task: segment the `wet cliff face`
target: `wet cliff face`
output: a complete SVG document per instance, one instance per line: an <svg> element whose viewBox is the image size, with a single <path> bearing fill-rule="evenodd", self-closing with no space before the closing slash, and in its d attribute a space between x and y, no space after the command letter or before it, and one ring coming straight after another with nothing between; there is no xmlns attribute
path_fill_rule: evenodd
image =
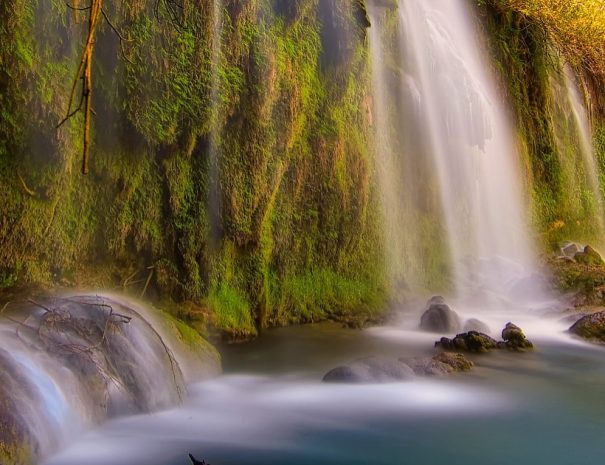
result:
<svg viewBox="0 0 605 465"><path fill-rule="evenodd" d="M509 7L513 2L494 0L480 2L479 14L490 39L490 45L494 58L494 68L500 79L518 131L518 143L524 156L525 172L528 207L532 214L533 229L540 235L540 242L546 250L550 250L560 242L571 238L603 246L602 213L605 168L603 147L600 142L603 132L603 92L599 88L604 79L602 72L588 71L595 68L589 63L584 63L582 59L590 60L591 56L570 55L568 50L555 48L540 20L529 12L521 13ZM587 112L584 123L579 124L578 113ZM565 32L573 34L573 29L569 28ZM596 49L599 41L593 41Z"/></svg>
<svg viewBox="0 0 605 465"><path fill-rule="evenodd" d="M343 0L186 0L177 15L162 2L156 11L152 2L106 2L107 15L126 40L122 43L106 23L99 28L94 65L94 118L90 176L78 175L82 149L82 118L78 114L57 131L56 125L64 117L86 26L85 14L68 11L63 2L18 0L0 5L0 205L0 287L30 282L120 286L178 302L187 321L201 328L210 324L236 338L250 336L263 326L319 320L326 317L365 318L384 308L390 285L385 265L384 218L376 172L376 98L371 93L366 2ZM526 202L542 244L552 244L564 238L590 241L595 212L580 175L569 170L577 135L560 122L553 107L552 74L557 72L542 33L525 17L514 12L506 1L478 1L481 18L491 40L495 67L513 114L524 159ZM446 287L448 270L442 243L442 214L435 205L434 173L420 162L408 170L408 178L423 178L417 195L419 234L411 248L430 258L427 267L413 263L413 273L427 287ZM593 122L598 162L603 165L602 91L595 76L584 76L583 81L593 99ZM392 138L413 153L426 154L400 130ZM395 0L373 0L370 4L397 17ZM387 61L393 81L407 69ZM395 43L395 20L385 19L387 33ZM392 113L413 114L413 109L391 109ZM409 284L404 278L396 285L404 290ZM567 186L581 186L570 193Z"/></svg>
<svg viewBox="0 0 605 465"><path fill-rule="evenodd" d="M78 115L56 131L55 126L64 116L85 23L83 16L69 11L59 2L16 2L3 6L1 79L3 106L0 143L1 211L0 253L2 286L29 281L106 284L146 279L149 267L154 267L149 290L179 301L194 300L219 328L241 335L254 333L257 326L319 319L331 314L372 311L380 307L384 293L373 176L372 155L369 149L367 68L362 4L356 2L301 0L295 2L223 0L220 4L208 1L186 2L176 24L166 8L156 12L144 2L106 4L109 16L128 41L122 44L106 24L99 30L94 67L94 136L90 177L79 176L82 119Z"/></svg>

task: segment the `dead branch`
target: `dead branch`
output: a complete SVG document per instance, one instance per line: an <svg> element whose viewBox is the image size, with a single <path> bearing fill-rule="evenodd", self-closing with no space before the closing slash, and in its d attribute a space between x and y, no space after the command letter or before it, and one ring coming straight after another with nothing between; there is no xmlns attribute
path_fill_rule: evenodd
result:
<svg viewBox="0 0 605 465"><path fill-rule="evenodd" d="M140 295L140 298L143 298L147 290L152 278L154 272L154 268L153 266L148 268L150 271L150 272L147 279L145 283L145 285Z"/></svg>
<svg viewBox="0 0 605 465"><path fill-rule="evenodd" d="M28 195L32 197L36 197L36 192L32 190L28 187L20 173L17 173L19 179L24 190Z"/></svg>

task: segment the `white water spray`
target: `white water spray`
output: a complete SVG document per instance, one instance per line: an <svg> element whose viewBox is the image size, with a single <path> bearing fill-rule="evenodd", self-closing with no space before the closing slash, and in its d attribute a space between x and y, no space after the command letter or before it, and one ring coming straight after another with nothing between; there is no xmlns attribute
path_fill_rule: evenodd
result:
<svg viewBox="0 0 605 465"><path fill-rule="evenodd" d="M417 103L416 116L420 135L407 132L406 136L416 138L430 156L435 170L446 228L456 294L463 297L500 293L513 285L514 280L530 273L534 265L534 257L524 214L523 186L518 154L505 106L490 71L480 33L464 0L399 0L399 27L402 32L400 45L401 88L414 89ZM372 53L379 53L379 32L372 32ZM384 104L385 97L377 96L377 105ZM382 79L374 66L374 80ZM377 119L380 125L380 113L377 109Z"/></svg>
<svg viewBox="0 0 605 465"><path fill-rule="evenodd" d="M588 186L591 192L594 202L594 206L600 233L605 232L605 212L603 195L601 191L599 177L599 170L593 145L593 138L592 129L584 98L576 77L569 66L565 66L564 71L565 82L569 103L579 140L579 149L581 153Z"/></svg>

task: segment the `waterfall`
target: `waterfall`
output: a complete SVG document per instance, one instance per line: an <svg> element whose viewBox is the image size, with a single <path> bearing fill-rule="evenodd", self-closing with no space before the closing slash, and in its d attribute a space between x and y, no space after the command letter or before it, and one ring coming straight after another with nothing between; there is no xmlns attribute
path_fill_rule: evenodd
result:
<svg viewBox="0 0 605 465"><path fill-rule="evenodd" d="M402 139L415 141L413 145L399 144L395 151L406 152L400 158L428 157L434 179L407 179L418 189L420 183L435 182L445 228L446 258L450 265L454 292L461 297L498 292L511 285L514 279L530 272L534 263L532 249L524 214L523 184L516 144L505 105L492 75L481 35L465 0L400 0L396 12L399 41L394 59L400 75L399 90L407 96L401 103L410 107L415 121L407 120L401 125ZM388 98L383 95L388 83L384 81L383 47L380 30L383 22L377 15L386 3L376 2L370 9L374 25L379 30L371 32L374 89L378 132L385 132L384 128L393 123L382 121L389 114L384 109ZM378 139L382 151L389 152L391 142ZM398 195L389 185L396 181L385 181L384 177L379 182L388 183L386 190ZM393 177L398 170L386 167Z"/></svg>
<svg viewBox="0 0 605 465"><path fill-rule="evenodd" d="M211 70L210 108L211 114L211 128L209 138L208 161L209 172L208 207L210 222L210 242L216 244L219 238L221 217L220 182L220 165L219 148L221 135L219 118L220 110L220 95L221 83L220 68L222 61L222 39L224 14L222 0L213 0L212 5L212 40L210 66Z"/></svg>
<svg viewBox="0 0 605 465"><path fill-rule="evenodd" d="M0 436L2 443L0 450L0 463L29 463L52 452L74 434L109 417L126 414L146 413L178 404L184 393L184 378L179 364L165 341L151 324L141 316L141 311L116 300L94 296L78 296L52 299L39 304L29 303L3 317L0 323Z"/></svg>
<svg viewBox="0 0 605 465"><path fill-rule="evenodd" d="M586 183L591 193L593 202L593 206L600 234L602 235L605 230L605 212L603 195L600 186L598 162L594 151L592 130L583 94L580 89L577 79L572 70L569 66L564 66L564 78L568 101L578 139L578 145L582 160L586 179Z"/></svg>

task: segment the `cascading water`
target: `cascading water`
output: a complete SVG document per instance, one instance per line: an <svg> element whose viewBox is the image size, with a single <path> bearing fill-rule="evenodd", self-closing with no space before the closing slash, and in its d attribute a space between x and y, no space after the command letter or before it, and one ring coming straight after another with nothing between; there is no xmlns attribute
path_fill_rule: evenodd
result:
<svg viewBox="0 0 605 465"><path fill-rule="evenodd" d="M593 139L591 125L585 105L585 100L578 84L577 79L573 72L569 66L565 66L564 71L565 83L569 105L572 113L578 138L578 147L582 157L587 184L592 195L593 205L596 216L597 225L601 234L605 231L605 212L603 195L600 187L598 163L595 157L595 152L593 146Z"/></svg>
<svg viewBox="0 0 605 465"><path fill-rule="evenodd" d="M0 449L0 463L29 463L52 452L72 434L112 416L141 412L149 412L178 404L184 393L184 380L180 367L166 343L156 331L138 312L115 300L96 297L81 296L69 298L54 299L42 305L32 303L4 318L0 324L0 435L2 442Z"/></svg>
<svg viewBox="0 0 605 465"><path fill-rule="evenodd" d="M401 71L400 86L412 100L411 105L416 111L417 126L406 127L404 136L417 140L414 157L428 152L434 167L447 234L447 238L455 291L461 297L489 296L493 292L501 293L515 278L525 275L533 266L533 256L524 216L523 186L513 134L501 97L490 73L478 31L465 0L400 0L398 10L401 34L399 64ZM385 88L379 68L380 60L373 56L375 89ZM373 54L379 53L380 32L373 32L371 37ZM377 106L385 105L378 91ZM380 20L373 25L380 27Z"/></svg>
<svg viewBox="0 0 605 465"><path fill-rule="evenodd" d="M210 59L211 73L210 106L211 116L211 128L209 138L208 160L209 172L208 205L210 224L210 238L213 243L217 243L219 235L221 217L220 182L220 161L219 152L220 134L219 123L220 101L220 77L219 70L221 65L222 55L223 11L223 0L214 0L212 3L212 32L211 61Z"/></svg>
<svg viewBox="0 0 605 465"><path fill-rule="evenodd" d="M414 82L406 77L402 78L400 69L392 60L392 36L378 25L384 21L390 10L380 3L370 2L368 7L373 26L369 30L369 38L373 95L372 125L374 129L374 142L377 159L377 173L383 209L384 239L388 252L386 259L391 286L398 291L405 289L415 292L421 292L432 287L439 287L443 264L438 261L445 254L442 245L443 226L438 198L432 187L436 184L430 158L424 154L422 140L412 137L420 132L418 113L420 102L419 93Z"/></svg>

